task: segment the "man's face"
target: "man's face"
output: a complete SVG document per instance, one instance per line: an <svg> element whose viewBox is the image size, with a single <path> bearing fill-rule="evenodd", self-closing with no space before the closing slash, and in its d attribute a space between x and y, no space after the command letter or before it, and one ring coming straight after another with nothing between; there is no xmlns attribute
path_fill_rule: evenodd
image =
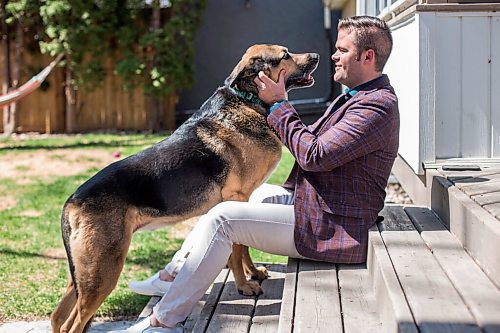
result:
<svg viewBox="0 0 500 333"><path fill-rule="evenodd" d="M353 37L354 33L350 33L343 29L338 31L338 37L335 46L337 51L333 54L331 58L335 63L335 69L334 80L350 88L353 88L362 82L362 74L363 70L362 63L357 57L357 48L353 41Z"/></svg>

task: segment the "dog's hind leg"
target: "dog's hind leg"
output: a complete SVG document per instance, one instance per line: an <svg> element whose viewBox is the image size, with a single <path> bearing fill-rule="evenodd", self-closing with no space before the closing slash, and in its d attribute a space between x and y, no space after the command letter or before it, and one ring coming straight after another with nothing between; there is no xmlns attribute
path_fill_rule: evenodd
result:
<svg viewBox="0 0 500 333"><path fill-rule="evenodd" d="M78 297L75 305L69 317L63 326L60 332L77 333L84 332L89 325L92 318L99 307L115 287L124 264L125 259L128 246L128 241L127 246L122 249L120 258L115 258L119 260L110 260L102 256L94 256L92 260L95 261L96 265L88 265L91 267L85 268L81 268L80 256L89 258L91 254L81 250L80 255L74 256L77 269L76 272L76 277L78 293ZM111 253L105 250L111 258L116 256Z"/></svg>
<svg viewBox="0 0 500 333"><path fill-rule="evenodd" d="M107 294L103 294L93 293L93 295L87 294L79 295L77 302L70 316L66 322L61 329L61 332L68 333L81 333L86 331L90 327L91 321L97 310L109 293Z"/></svg>
<svg viewBox="0 0 500 333"><path fill-rule="evenodd" d="M245 272L245 274L249 276L253 279L257 280L261 282L269 277L268 270L264 267L256 267L253 262L250 256L248 247L246 246L242 246L241 250L242 256L242 260L243 268Z"/></svg>
<svg viewBox="0 0 500 333"><path fill-rule="evenodd" d="M63 298L56 309L51 316L51 324L53 333L60 333L62 325L66 322L70 315L72 310L75 305L77 300L74 285L70 277L68 284L65 294Z"/></svg>
<svg viewBox="0 0 500 333"><path fill-rule="evenodd" d="M128 214L117 209L114 211L100 212L99 216L94 215L82 216L72 229L70 240L71 255L75 268L74 273L77 295L76 303L70 315L62 327L60 332L77 333L85 332L98 308L115 287L124 264L132 236L132 225L128 219Z"/></svg>

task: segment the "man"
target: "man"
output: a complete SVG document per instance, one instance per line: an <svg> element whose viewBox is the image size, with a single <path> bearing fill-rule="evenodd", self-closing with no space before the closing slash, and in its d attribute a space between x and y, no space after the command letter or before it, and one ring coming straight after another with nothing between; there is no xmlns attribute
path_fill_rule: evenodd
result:
<svg viewBox="0 0 500 333"><path fill-rule="evenodd" d="M203 216L165 269L145 281L131 283L131 289L144 294L165 294L155 308L152 315L123 332L171 332L182 331L181 324L224 266L231 252L231 244L235 242L275 254L339 263L358 263L366 261L368 233L384 203L386 185L398 148L399 117L397 99L387 77L382 71L392 49L392 37L389 29L383 21L372 17L353 17L340 20L335 54L331 58L336 63L334 79L347 87L346 91L331 104L322 117L311 126L304 125L288 100L282 72L276 83L260 72L255 81L259 89L259 98L270 106L268 122L296 159L292 172L283 187L265 184L254 192L248 202L224 202L216 206Z"/></svg>

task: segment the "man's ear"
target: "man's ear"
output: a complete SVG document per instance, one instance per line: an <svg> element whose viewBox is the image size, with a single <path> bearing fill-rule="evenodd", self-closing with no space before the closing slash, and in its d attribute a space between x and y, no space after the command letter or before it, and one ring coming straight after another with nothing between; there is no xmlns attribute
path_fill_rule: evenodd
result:
<svg viewBox="0 0 500 333"><path fill-rule="evenodd" d="M375 61L375 55L376 57L374 50L370 49L368 49L365 54L363 60L372 62Z"/></svg>

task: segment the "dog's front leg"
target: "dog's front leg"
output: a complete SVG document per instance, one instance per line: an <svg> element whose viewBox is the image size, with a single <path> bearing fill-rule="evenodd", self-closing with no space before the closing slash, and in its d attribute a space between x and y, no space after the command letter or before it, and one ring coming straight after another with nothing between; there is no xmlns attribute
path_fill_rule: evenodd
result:
<svg viewBox="0 0 500 333"><path fill-rule="evenodd" d="M261 282L269 277L268 270L264 267L256 267L253 262L250 256L249 252L249 248L246 246L242 246L241 250L242 254L242 261L243 267L245 274L251 278L252 279L257 280Z"/></svg>
<svg viewBox="0 0 500 333"><path fill-rule="evenodd" d="M249 296L255 295L259 295L263 293L258 281L254 280L248 281L244 273L242 262L243 258L243 252L245 247L248 252L248 248L245 246L233 243L232 248L232 252L230 257L228 261L228 267L232 270L234 277L236 286L239 292L244 295Z"/></svg>

